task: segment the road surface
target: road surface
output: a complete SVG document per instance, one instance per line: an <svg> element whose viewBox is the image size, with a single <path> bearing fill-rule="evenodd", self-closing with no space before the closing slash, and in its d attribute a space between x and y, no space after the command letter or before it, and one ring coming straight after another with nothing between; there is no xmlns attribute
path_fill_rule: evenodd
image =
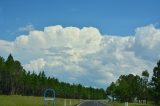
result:
<svg viewBox="0 0 160 106"><path fill-rule="evenodd" d="M91 100L93 101L88 101L81 103L78 105L76 106L110 106L108 105L107 105L99 101L97 101Z"/></svg>

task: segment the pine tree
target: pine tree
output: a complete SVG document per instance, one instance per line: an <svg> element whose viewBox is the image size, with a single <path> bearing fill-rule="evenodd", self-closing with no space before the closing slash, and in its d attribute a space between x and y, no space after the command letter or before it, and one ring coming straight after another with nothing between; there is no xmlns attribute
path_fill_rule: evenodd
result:
<svg viewBox="0 0 160 106"><path fill-rule="evenodd" d="M143 92L142 90L143 95L143 99L147 100L146 101L147 104L148 94L148 87L147 89L148 82L149 74L147 70L146 70L142 72L142 75L143 79L142 77L143 81L143 86L142 84L143 88Z"/></svg>
<svg viewBox="0 0 160 106"><path fill-rule="evenodd" d="M60 97L71 98L93 99L101 99L105 98L105 93L103 89L97 89L90 87L85 87L79 84L70 84L65 82L61 82L57 79L53 77L48 77L46 76L44 71L43 71L38 74L33 71L33 72L28 71L24 70L20 62L16 60L14 60L13 56L10 54L7 59L6 62L1 56L0 59L0 94L8 94L6 95L12 94L31 95L38 96L42 96L44 92L44 90L48 88L52 88L55 89L56 93L56 96Z"/></svg>
<svg viewBox="0 0 160 106"><path fill-rule="evenodd" d="M0 56L0 94L3 93L4 81L4 72L5 62L4 58Z"/></svg>
<svg viewBox="0 0 160 106"><path fill-rule="evenodd" d="M13 94L15 90L14 85L14 76L13 78L14 74L14 60L12 55L10 53L5 63L5 93L8 94Z"/></svg>
<svg viewBox="0 0 160 106"><path fill-rule="evenodd" d="M157 63L157 66L154 67L153 72L152 80L153 92L153 98L156 105L157 106L159 106L160 104L160 59Z"/></svg>

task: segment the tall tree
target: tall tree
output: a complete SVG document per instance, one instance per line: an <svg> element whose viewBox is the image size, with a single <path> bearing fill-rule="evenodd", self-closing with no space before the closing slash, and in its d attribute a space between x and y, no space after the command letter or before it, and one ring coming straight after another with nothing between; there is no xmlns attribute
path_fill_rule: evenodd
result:
<svg viewBox="0 0 160 106"><path fill-rule="evenodd" d="M148 89L147 85L148 87L148 82L149 74L147 70L146 70L142 72L142 77L143 81L142 86L143 87L142 92L144 97L142 98L146 100L146 104L147 103L148 95Z"/></svg>
<svg viewBox="0 0 160 106"><path fill-rule="evenodd" d="M112 97L112 101L114 102L115 94L116 85L113 81L108 88L106 90L107 95L108 95Z"/></svg>
<svg viewBox="0 0 160 106"><path fill-rule="evenodd" d="M160 104L160 60L157 62L157 66L154 67L153 72L152 80L153 92L153 99L155 103L156 106L159 106Z"/></svg>
<svg viewBox="0 0 160 106"><path fill-rule="evenodd" d="M4 73L5 62L4 58L0 56L0 94L4 92L1 91L3 91L4 83L4 77L5 71Z"/></svg>
<svg viewBox="0 0 160 106"><path fill-rule="evenodd" d="M10 53L5 63L5 81L6 81L5 85L6 89L5 87L5 92L8 94L13 94L15 90L14 83L14 73L15 75L14 61L13 57Z"/></svg>
<svg viewBox="0 0 160 106"><path fill-rule="evenodd" d="M56 96L61 97L71 98L94 99L102 99L106 98L105 95L105 93L103 89L97 89L90 87L85 87L79 84L71 84L63 82L59 82L59 80L53 77L51 78L46 76L44 72L45 71L40 72L39 74L32 72L32 74L29 70L28 72L24 70L20 62L16 60L14 60L13 56L10 54L7 59L6 62L1 56L0 59L0 94L12 94L31 95L38 96L43 95L45 89L47 88L51 88L55 89L56 93ZM89 96L86 94L89 93Z"/></svg>
<svg viewBox="0 0 160 106"><path fill-rule="evenodd" d="M107 94L110 95L114 96L116 99L117 100L121 101L122 102L128 101L132 102L136 97L139 98L141 98L141 91L140 87L141 87L142 80L138 75L134 76L133 74L128 74L130 75L121 75L117 81L115 82L117 83L111 83L111 84L107 89Z"/></svg>

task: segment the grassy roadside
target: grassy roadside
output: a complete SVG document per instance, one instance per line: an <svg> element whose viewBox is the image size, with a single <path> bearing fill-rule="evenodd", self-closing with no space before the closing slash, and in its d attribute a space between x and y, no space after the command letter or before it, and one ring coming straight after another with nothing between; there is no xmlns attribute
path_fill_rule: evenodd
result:
<svg viewBox="0 0 160 106"><path fill-rule="evenodd" d="M151 104L143 104L133 103L129 103L128 106L154 106ZM125 103L113 103L110 102L106 104L110 104L110 106L125 106Z"/></svg>
<svg viewBox="0 0 160 106"><path fill-rule="evenodd" d="M43 97L27 96L12 95L6 96L8 95L0 95L0 106L44 106L44 102ZM66 106L73 106L76 104L80 103L80 100L78 99L71 99L71 105L70 104L70 99L66 99ZM60 98L56 98L56 106L64 106L64 99ZM46 103L49 104L46 106L52 106L52 102L50 101Z"/></svg>
<svg viewBox="0 0 160 106"><path fill-rule="evenodd" d="M103 102L111 106L125 106L125 103L111 102L106 101L108 100L103 100ZM153 106L151 103L145 104L131 103L129 103L128 106Z"/></svg>

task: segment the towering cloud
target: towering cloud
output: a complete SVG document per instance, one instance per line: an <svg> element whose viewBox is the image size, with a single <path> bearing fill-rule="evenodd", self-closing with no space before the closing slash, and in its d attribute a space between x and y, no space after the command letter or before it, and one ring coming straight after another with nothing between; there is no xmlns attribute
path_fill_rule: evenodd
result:
<svg viewBox="0 0 160 106"><path fill-rule="evenodd" d="M113 81L120 76L118 75L131 73L136 74L141 74L142 70L149 69L150 73L153 66L160 56L160 30L151 25L146 26L137 28L135 32L135 35L122 37L122 36L105 35L101 35L98 29L91 27L85 27L81 29L74 27L63 27L58 25L56 26L45 27L43 31L35 30L31 30L28 35L21 35L17 37L14 41L10 41L0 40L0 55L6 57L6 54L12 53L16 59L22 61L24 68L27 70L38 72L44 70L48 76L53 76L58 78L61 80L70 82L81 83L85 85L89 85L99 87L105 87L112 81Z"/></svg>

